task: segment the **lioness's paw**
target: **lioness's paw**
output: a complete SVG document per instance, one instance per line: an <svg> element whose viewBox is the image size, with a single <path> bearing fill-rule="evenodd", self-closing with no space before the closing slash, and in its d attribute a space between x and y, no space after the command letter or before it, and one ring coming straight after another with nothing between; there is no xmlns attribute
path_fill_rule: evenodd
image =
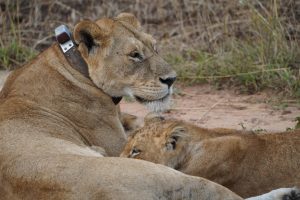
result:
<svg viewBox="0 0 300 200"><path fill-rule="evenodd" d="M298 188L278 188L280 189L276 189L264 194L263 194L259 196L253 197L246 199L247 200L300 200L300 189Z"/></svg>
<svg viewBox="0 0 300 200"><path fill-rule="evenodd" d="M289 194L285 194L282 199L283 200L300 200L300 189L298 188L293 188L293 190L291 190Z"/></svg>

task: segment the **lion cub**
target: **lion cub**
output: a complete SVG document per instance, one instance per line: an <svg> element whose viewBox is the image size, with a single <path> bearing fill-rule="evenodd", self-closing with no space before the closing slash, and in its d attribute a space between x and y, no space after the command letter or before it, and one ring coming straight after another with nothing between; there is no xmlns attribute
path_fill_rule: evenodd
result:
<svg viewBox="0 0 300 200"><path fill-rule="evenodd" d="M189 175L200 176L221 184L243 197L247 197L261 194L273 189L281 187L287 187L300 186L300 130L270 134L257 134L229 129L205 129L182 121L171 119L166 120L161 117L154 117L145 120L145 126L134 133L130 138L121 156L132 158L141 159L165 165L178 170Z"/></svg>

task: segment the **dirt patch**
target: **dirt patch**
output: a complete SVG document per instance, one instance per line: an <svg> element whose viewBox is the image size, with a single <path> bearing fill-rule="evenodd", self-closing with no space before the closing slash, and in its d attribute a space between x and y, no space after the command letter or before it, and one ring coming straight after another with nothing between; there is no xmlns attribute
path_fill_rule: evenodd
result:
<svg viewBox="0 0 300 200"><path fill-rule="evenodd" d="M273 106L268 95L266 93L262 93L253 95L239 95L230 90L226 90L218 91L206 85L207 86L195 86L189 87L177 86L175 92L171 108L165 115L176 118L185 120L201 126L209 128L222 127L260 131L282 131L288 128L292 128L296 125L295 118L300 116L300 106L291 102L285 103L283 107L277 106ZM121 103L121 111L129 113L143 118L149 111L145 107L135 102L131 102L124 100ZM0 71L0 89L9 73L8 71Z"/></svg>
<svg viewBox="0 0 300 200"><path fill-rule="evenodd" d="M296 123L295 118L300 115L300 106L291 102L285 103L283 107L279 106L274 106L270 103L270 99L266 93L262 93L253 95L243 95L235 94L233 91L227 90L218 91L206 85L207 86L201 86L185 87L179 86L177 90L177 94L174 95L172 107L165 115L176 118L185 120L193 123L197 125L209 128L221 127L252 130L261 132L266 131L283 131L289 128L294 128ZM122 101L121 106L121 110L138 116L143 117L148 113L147 109L141 105L135 102Z"/></svg>

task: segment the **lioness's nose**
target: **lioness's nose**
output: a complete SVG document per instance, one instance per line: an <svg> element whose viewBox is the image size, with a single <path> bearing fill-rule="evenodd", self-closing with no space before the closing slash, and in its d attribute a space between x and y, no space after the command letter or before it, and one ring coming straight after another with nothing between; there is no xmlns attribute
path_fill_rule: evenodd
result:
<svg viewBox="0 0 300 200"><path fill-rule="evenodd" d="M169 88L170 88L176 79L176 77L170 77L165 79L159 78L159 79L163 84L167 84Z"/></svg>

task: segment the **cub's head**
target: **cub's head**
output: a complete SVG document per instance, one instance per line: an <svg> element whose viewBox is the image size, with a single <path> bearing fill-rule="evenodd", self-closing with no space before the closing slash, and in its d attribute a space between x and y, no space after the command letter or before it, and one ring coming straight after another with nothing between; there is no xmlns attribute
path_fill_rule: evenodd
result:
<svg viewBox="0 0 300 200"><path fill-rule="evenodd" d="M176 169L178 168L178 164L182 162L189 148L187 148L192 137L189 133L195 126L188 124L181 121L168 119L168 120L158 116L145 119L145 123L144 127L136 131L129 139L122 153L121 152L121 157L135 158L150 161L156 163L162 164Z"/></svg>
<svg viewBox="0 0 300 200"><path fill-rule="evenodd" d="M242 148L240 137L235 135L241 135L241 131L221 128L209 129L198 127L186 122L174 119L165 119L158 116L148 115L145 120L145 125L130 136L126 145L120 156L145 160L156 163L165 165L178 170L183 171L189 168L189 170L194 169L190 166L195 166L200 172L204 172L203 175L207 175L205 170L219 163L231 161L229 158L236 159L241 157L239 153Z"/></svg>
<svg viewBox="0 0 300 200"><path fill-rule="evenodd" d="M74 33L74 40L79 45L78 49L89 67L89 74L92 80L97 87L101 88L104 92L113 97L121 97L127 95L134 97L140 102L149 106L152 110L157 111L164 109L168 104L170 96L172 92L172 85L176 78L176 73L159 55L156 48L156 42L152 36L142 31L139 21L131 14L127 13L123 13L112 19L101 19L95 22L89 21L82 21L75 26Z"/></svg>

